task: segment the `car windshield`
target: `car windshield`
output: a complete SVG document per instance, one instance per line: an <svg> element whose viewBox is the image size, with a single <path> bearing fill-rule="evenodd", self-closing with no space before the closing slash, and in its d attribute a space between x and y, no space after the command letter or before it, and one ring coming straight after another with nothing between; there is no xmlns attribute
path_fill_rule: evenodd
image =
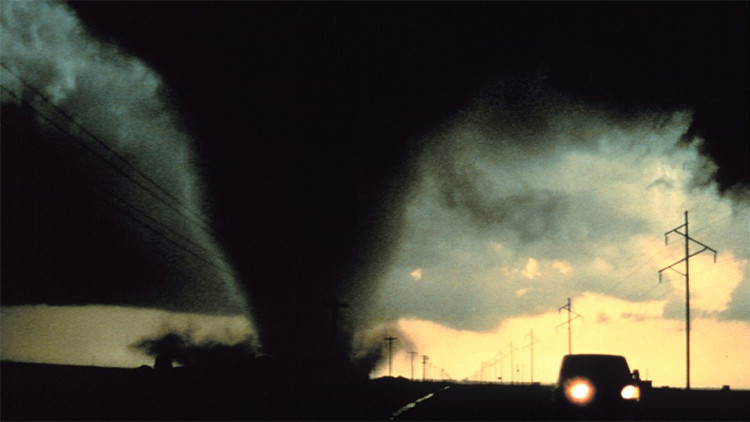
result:
<svg viewBox="0 0 750 422"><path fill-rule="evenodd" d="M586 377L596 383L604 382L622 384L626 383L631 379L630 372L627 362L622 356L604 355L569 355L564 358L561 368L560 375L560 383L569 378L582 377Z"/></svg>

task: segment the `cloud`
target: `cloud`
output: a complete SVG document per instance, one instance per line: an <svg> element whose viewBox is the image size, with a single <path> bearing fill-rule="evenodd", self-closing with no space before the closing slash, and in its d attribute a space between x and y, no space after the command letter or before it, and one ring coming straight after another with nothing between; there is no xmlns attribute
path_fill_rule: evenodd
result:
<svg viewBox="0 0 750 422"><path fill-rule="evenodd" d="M460 113L429 140L417 162L418 176L408 195L401 243L388 271L384 271L374 313L390 317L424 318L458 329L486 331L507 317L540 313L560 306L564 299L585 292L599 292L642 302L669 294L669 286L658 286L657 269L680 258L679 247L664 245L663 233L680 223L683 211L690 208L695 227L710 245L726 250L729 258L746 252L748 215L739 204L720 194L715 184L695 184L712 162L700 153L697 142L685 144L681 138L691 125L691 112L635 113L624 117L553 94L534 91L545 99L526 120L513 121L513 112L484 99ZM726 267L728 280L712 292L697 287L696 307L717 312L728 308L735 287L748 273L741 262ZM416 261L431 273L429 289L397 282L401 274L412 271ZM527 289L529 279L542 288ZM549 89L542 84L536 90ZM716 271L711 277L723 277Z"/></svg>
<svg viewBox="0 0 750 422"><path fill-rule="evenodd" d="M531 351L528 347L532 333L536 340L534 348L534 379L543 383L555 383L562 357L568 351L568 338L564 314L554 309L539 314L509 317L485 332L457 329L430 321L405 317L397 323L412 339L415 349L421 355L428 355L431 362L443 367L456 379L476 380L483 362L495 362L494 375L510 379L510 344L519 349L514 355L520 381L528 382L530 378ZM684 366L685 341L684 322L662 319L666 301L634 302L596 293L586 293L573 298L573 309L586 317L572 322L572 348L574 353L605 353L625 355L631 369L639 369L642 377L653 381L655 386L682 387L685 379ZM744 351L750 343L750 325L735 321L721 321L706 315L697 315L693 322L692 385L707 388L719 388L727 383L734 388L748 388L748 367L744 363ZM407 355L401 351L394 360L394 374L404 376L410 372L410 363ZM375 371L376 376L387 372L387 367L380 365Z"/></svg>
<svg viewBox="0 0 750 422"><path fill-rule="evenodd" d="M369 371L380 364L387 363L389 357L385 339L387 337L394 338L390 346L394 355L400 352L406 353L416 351L416 348L409 334L402 329L401 326L393 321L376 324L359 331L354 338L353 350L354 360L357 366L365 371Z"/></svg>
<svg viewBox="0 0 750 422"><path fill-rule="evenodd" d="M233 370L243 366L247 367L258 354L258 342L254 335L247 335L237 338L235 333L211 333L220 335L215 337L211 335L198 339L194 328L183 330L166 327L161 334L145 336L129 346L143 352L155 358L165 356L179 364L209 369ZM225 334L230 334L229 338Z"/></svg>
<svg viewBox="0 0 750 422"><path fill-rule="evenodd" d="M517 289L515 293L517 297L520 297L525 295L532 289L528 287L527 288L523 288L518 290Z"/></svg>
<svg viewBox="0 0 750 422"><path fill-rule="evenodd" d="M750 280L746 276L733 293L731 301L726 311L721 314L723 318L730 320L738 320L750 323L750 309L747 305L750 301Z"/></svg>
<svg viewBox="0 0 750 422"><path fill-rule="evenodd" d="M4 266L3 303L41 303L64 304L108 303L227 314L247 313L246 297L225 254L214 236L205 211L203 184L199 176L191 138L186 132L167 95L167 88L158 74L139 59L91 36L73 11L63 2L11 2L2 2L3 100L4 127L3 138L5 187L15 201L5 201L4 214L13 229L4 233ZM59 247L60 239L67 239L65 247Z"/></svg>
<svg viewBox="0 0 750 422"><path fill-rule="evenodd" d="M533 258L529 258L524 268L521 272L521 275L525 278L532 280L537 277L543 275L539 270L539 265L538 261Z"/></svg>
<svg viewBox="0 0 750 422"><path fill-rule="evenodd" d="M417 268L412 271L409 274L413 279L418 281L422 279L422 270L421 268Z"/></svg>
<svg viewBox="0 0 750 422"><path fill-rule="evenodd" d="M573 271L573 269L567 262L563 261L554 261L552 264L552 268L556 269L560 274L565 275Z"/></svg>
<svg viewBox="0 0 750 422"><path fill-rule="evenodd" d="M300 214L289 212L288 205L306 207L315 188L325 195L319 204L340 196L329 182L344 179L338 170L320 171L304 152L325 152L332 144L303 141L282 146L267 144L272 160L258 162L261 174L280 163L278 173L252 186L264 203L279 203L257 214L237 212L235 192L228 190L230 207L245 225L249 214L260 217L262 230L239 231L239 255L253 238L256 259L245 260L247 284L255 288L267 328L264 336L292 356L298 355L291 343L313 344L323 355L331 345L317 333L331 321L324 301L347 299L360 314L347 318L348 330L366 327L364 313L378 321L426 317L453 329L489 331L501 321L556 310L564 298L587 292L606 292L614 297L648 302L677 290L678 283L655 287L654 269L679 259L681 251L661 245L660 234L679 223L683 209L690 209L708 244L746 259L748 214L713 224L737 206L747 208L747 196L737 195L736 204L725 201L713 177L726 169L700 154L721 144L701 141L710 134L700 113L669 107L705 89L705 85L651 110L641 111L636 101L600 107L555 90L566 82L536 71L520 77L499 78L484 89L474 101L416 145L414 161L401 157L385 166L370 160L371 168L394 169L396 161L414 165L387 200L393 207L365 233L331 243L328 231L343 233L340 215L371 216L368 207L377 202L387 183L367 184L350 209L336 200L336 214L316 205ZM33 155L13 168L30 177L17 179L4 167L4 192L27 193L24 203L5 201L4 226L22 242L47 246L28 255L49 256L58 251L57 239L66 239L69 260L4 259L4 269L23 283L3 274L3 300L38 301L41 290L49 300L83 302L100 301L242 313L246 305L223 252L210 235L107 171L106 165L47 159ZM56 3L3 2L3 64L20 65L33 83L98 135L112 141L124 155L146 169L202 217L202 191L189 138L169 104L164 83L147 65L111 46L92 39L66 5ZM202 265L141 225L112 212L76 205L78 182L92 181L155 214L156 220L196 243L225 271ZM737 277L714 292L695 290L700 311L747 319L748 266L743 263ZM353 139L342 119L326 120L326 107L310 113L300 110L300 132L321 131L321 137ZM383 96L368 110L420 108L425 100L403 103L402 87L414 90L410 79L402 79L393 97ZM619 85L627 67L602 66L598 63L576 63L574 67L593 64L599 79L616 81L603 96L629 91ZM305 158L295 161L305 178L299 199L278 194L296 180L287 167L289 152ZM367 249L348 242L364 238L380 249L345 270L347 253ZM45 106L6 71L1 80L36 107ZM298 264L279 274L274 259L294 249L299 244ZM45 172L50 180L58 173L70 176L45 189L29 189L31 179ZM369 140L382 151L381 138L392 137L395 146L407 131L383 129ZM584 80L580 90L599 98L602 80ZM29 203L42 213L32 224L21 225ZM430 283L413 283L415 266L430 276ZM22 108L4 95L4 115ZM21 152L63 143L47 139ZM631 90L624 96L656 95L645 89ZM659 60L638 63L674 71ZM522 268L532 275L535 287L530 290ZM271 123L259 132L265 135L278 132ZM414 119L400 116L413 135ZM268 245L250 235L265 231ZM258 109L276 110L252 98ZM444 92L426 83L421 91ZM36 199L47 197L46 207L36 207ZM530 271L528 257L533 256L538 269ZM313 329L297 330L302 319ZM736 92L734 79L721 79ZM377 274L380 284L370 283L370 274ZM292 290L303 300L287 300ZM374 113L373 126L386 114ZM8 138L12 147L25 137ZM267 183L276 175L284 182ZM323 89L325 98L339 98ZM185 73L186 85L196 82ZM292 51L302 45L290 40ZM35 121L34 131L46 131ZM317 101L315 88L307 94ZM253 210L259 201L247 200ZM206 104L222 104L223 98Z"/></svg>
<svg viewBox="0 0 750 422"><path fill-rule="evenodd" d="M252 322L246 317L238 315L230 316L171 312L160 310L129 307L93 305L85 306L65 306L26 305L22 306L3 306L0 310L0 330L4 339L0 344L0 356L5 360L120 367L136 367L142 365L153 365L155 356L148 349L130 347L146 339L158 339L170 333L176 333L177 344L194 345L222 344L230 346L239 344L252 345L256 336Z"/></svg>

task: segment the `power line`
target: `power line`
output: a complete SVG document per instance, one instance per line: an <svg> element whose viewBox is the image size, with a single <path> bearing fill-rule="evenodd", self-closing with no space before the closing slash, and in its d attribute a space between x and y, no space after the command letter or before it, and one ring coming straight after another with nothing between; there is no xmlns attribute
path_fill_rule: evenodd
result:
<svg viewBox="0 0 750 422"><path fill-rule="evenodd" d="M123 170L115 165L100 153L85 143L80 141L80 139L65 129L55 122L49 117L25 101L21 100L23 104L29 108L62 134L75 141L101 161L109 166L118 173L135 184L157 200L178 213L190 221L191 218L182 213L175 205L168 202L158 194ZM211 230L200 222L197 222L204 232L213 237ZM4 86L0 85L1 88L16 98L20 100L19 96Z"/></svg>
<svg viewBox="0 0 750 422"><path fill-rule="evenodd" d="M184 251L228 275L236 281L235 276L224 268L216 264L204 256L192 250L169 237L163 232L113 203L106 200L104 202L108 203L121 213L154 233L158 236L163 238L176 247ZM110 192L105 189L106 194L114 199L122 205L144 217L165 229L207 252L209 251L202 246L168 226L160 222L146 213L119 196ZM53 121L45 115L25 101L21 100L24 105L28 107L35 113L52 125L56 129L69 138L78 141L76 137ZM153 194L148 188L144 186L116 167L112 167L139 186ZM0 86L5 91L17 99L20 99L16 93L4 86ZM90 192L103 198L102 193L98 192L92 188L84 186L84 188ZM79 144L97 156L101 158L101 156L84 144ZM165 205L170 206L168 203L162 201ZM158 200L161 197L155 196Z"/></svg>
<svg viewBox="0 0 750 422"><path fill-rule="evenodd" d="M662 254L659 250L653 253L640 264L624 276L620 278L607 289L602 292L604 294L608 294L614 291L624 283L630 277L655 259L654 258ZM738 214L737 212L732 212L703 225L702 225L700 229L695 230L691 230L693 234L700 232L709 228ZM723 263L694 274L694 275L698 275L717 270L720 268L742 259L747 259L744 255L742 256L736 256L732 259L728 260L723 260ZM651 292L660 286L660 284L658 284L647 288L631 301L637 301L645 297ZM657 299L664 296L670 292L668 292L656 298Z"/></svg>
<svg viewBox="0 0 750 422"><path fill-rule="evenodd" d="M650 262L660 253L654 251L651 256L644 261L634 269L624 276L610 287L610 288L603 292L603 294L607 294L613 291L623 283L631 276L644 267Z"/></svg>
<svg viewBox="0 0 750 422"><path fill-rule="evenodd" d="M183 214L183 216L200 225L210 236L215 238L215 234L209 224L198 215L196 214L179 199L162 186L152 178L138 168L114 149L84 126L76 121L72 116L46 96L38 89L10 69L7 65L0 63L3 68L17 79L37 96L60 113L64 119L68 121L78 128L92 139L99 145L111 153L115 158L147 181L192 216L192 218ZM121 174L148 192L154 197L168 205L161 196L157 195L148 188L140 183L99 153L88 147L86 148L100 159L106 161ZM65 131L50 118L23 100L16 94L3 85L3 88L20 101L22 101L44 119L59 130ZM78 138L70 134L77 140ZM178 209L174 210L181 213Z"/></svg>
<svg viewBox="0 0 750 422"><path fill-rule="evenodd" d="M737 214L733 212L726 215L702 226L701 228L693 230L693 234L698 233L709 228L710 227L718 223L736 215Z"/></svg>
<svg viewBox="0 0 750 422"><path fill-rule="evenodd" d="M180 215L190 222L198 224L202 231L213 239L218 242L213 233L212 229L202 220L197 221L184 213L172 203L168 202L161 196L120 168L116 166L102 154L91 147L57 123L49 117L23 99L17 94L2 84L0 88L14 97L27 107L34 113L43 119L62 134L76 142L76 144L84 148L109 167L145 191L152 197ZM183 203L177 202L181 207L192 214L192 213ZM139 174L148 180L151 180L137 169L136 170ZM170 193L170 197L174 198Z"/></svg>
<svg viewBox="0 0 750 422"><path fill-rule="evenodd" d="M636 267L624 276L620 278L608 289L601 293L606 294L610 293L620 286L626 281L634 274L638 271L642 269L647 265L653 261L657 256L662 255L662 251L656 250L648 255L649 256ZM646 255L643 252L639 255Z"/></svg>
<svg viewBox="0 0 750 422"><path fill-rule="evenodd" d="M649 263L653 261L655 257L662 254L659 250L653 253L644 261L635 268L619 279L606 290L601 293L604 294L608 294L614 291L624 283L630 277ZM693 234L703 231L727 219L738 214L734 212L732 212L703 225L700 229L692 230ZM734 259L728 260L714 268L708 269L696 274L697 275L711 271L730 264L742 258L740 257L735 257ZM637 301L645 296L650 292L654 290L655 286L647 289L634 299L632 301Z"/></svg>
<svg viewBox="0 0 750 422"><path fill-rule="evenodd" d="M657 284L655 285L654 285L641 294L635 298L634 297L633 301L637 301L642 298L648 295L649 293L657 288L663 284Z"/></svg>
<svg viewBox="0 0 750 422"><path fill-rule="evenodd" d="M130 213L117 207L114 207L122 213L122 214L140 224L148 229L158 236L166 240L173 245L178 248L197 258L221 272L226 274L236 281L235 276L224 268L217 265L209 259L194 251L165 235L165 234L144 221L139 219Z"/></svg>
<svg viewBox="0 0 750 422"><path fill-rule="evenodd" d="M193 256L197 258L221 272L229 276L234 280L236 280L234 275L225 268L218 265L201 253L197 252L169 237L163 232L124 209L114 206L118 211L135 221L169 242ZM206 248L198 244L191 239L158 221L144 212L116 195L109 193L117 201L129 209L135 212L178 237L199 248L205 253L211 253ZM96 192L89 190L93 193L97 193Z"/></svg>
<svg viewBox="0 0 750 422"><path fill-rule="evenodd" d="M667 295L671 293L671 290L670 292L669 290L665 292L653 299L656 300L660 299Z"/></svg>

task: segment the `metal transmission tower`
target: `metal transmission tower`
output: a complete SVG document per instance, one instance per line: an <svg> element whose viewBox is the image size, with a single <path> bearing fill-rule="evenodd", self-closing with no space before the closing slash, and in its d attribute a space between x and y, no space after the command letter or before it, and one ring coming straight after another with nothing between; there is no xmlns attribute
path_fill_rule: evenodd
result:
<svg viewBox="0 0 750 422"><path fill-rule="evenodd" d="M525 348L523 349L530 348L530 356L531 360L530 367L530 382L533 383L534 367L534 358L533 347L534 343L539 342L539 340L534 337L533 330L531 330L529 335L530 339L530 343L527 345L523 347Z"/></svg>
<svg viewBox="0 0 750 422"><path fill-rule="evenodd" d="M411 362L411 379L413 382L414 378L414 358L417 354L417 352L413 351L409 351L408 353L410 354Z"/></svg>
<svg viewBox="0 0 750 422"><path fill-rule="evenodd" d="M389 377L393 376L392 375L392 345L393 341L397 339L397 338L390 336L384 338L384 340L388 342L389 356Z"/></svg>
<svg viewBox="0 0 750 422"><path fill-rule="evenodd" d="M663 271L670 269L685 277L686 294L686 389L690 390L690 304L689 281L689 258L708 250L714 253L714 262L716 262L717 251L710 247L690 237L688 229L688 211L684 211L685 223L672 230L665 233L665 244L668 244L668 235L671 233L676 233L684 237L685 241L685 257L682 259L670 265L659 270L659 281L661 284L662 274ZM690 253L690 243L691 241L703 247L699 251ZM683 262L685 263L685 273L683 273L673 268L673 267ZM678 230L684 227L684 233Z"/></svg>
<svg viewBox="0 0 750 422"><path fill-rule="evenodd" d="M567 304L559 308L558 311L565 309L568 311L568 317L567 321L555 327L557 328L565 324L569 325L568 326L568 354L572 354L572 338L571 321L579 317L583 320L583 316L579 314L572 311L571 304L571 300L569 297L567 300ZM572 319L571 314L576 314Z"/></svg>

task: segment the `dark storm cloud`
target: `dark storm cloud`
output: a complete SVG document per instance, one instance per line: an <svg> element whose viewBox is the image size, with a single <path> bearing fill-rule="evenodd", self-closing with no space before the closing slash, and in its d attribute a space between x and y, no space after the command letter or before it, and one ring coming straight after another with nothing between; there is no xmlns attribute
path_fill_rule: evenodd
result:
<svg viewBox="0 0 750 422"><path fill-rule="evenodd" d="M552 191L536 190L531 189L525 192L513 193L502 196L494 196L492 187L484 186L488 182L471 169L439 172L438 181L440 188L440 200L445 206L463 211L476 224L484 228L514 231L523 243L538 240L543 236L548 236L559 227L558 215L566 212L565 201L561 195Z"/></svg>
<svg viewBox="0 0 750 422"><path fill-rule="evenodd" d="M409 352L417 352L417 349L409 335L401 330L397 323L393 322L379 324L359 332L354 337L353 349L354 351L354 357L357 366L369 371L388 360L389 346L385 339L387 337L395 338L390 345L393 355L400 351Z"/></svg>
<svg viewBox="0 0 750 422"><path fill-rule="evenodd" d="M221 241L249 292L264 348L296 360L304 347L320 359L331 354L332 302L345 301L351 306L340 309L336 357L348 357L353 333L367 325L376 281L388 267L403 235L404 201L414 182L415 157L428 148L429 135L480 96L503 107L488 107L485 121L514 130L514 137L522 137L537 125L555 127L545 118L551 109L540 80L582 104L596 104L616 115L631 117L647 110L716 109L719 116L734 116L720 122L712 113L697 121L709 144L728 145L736 139L708 129L720 124L747 135L746 117L731 112L746 103L746 98L724 94L747 86L747 4L625 4L475 3L471 4L373 3L306 5L295 3L71 3L94 33L144 60L161 74L195 142ZM481 197L483 180L471 172L448 168L445 198L474 220L518 226L519 235L533 240L550 227L547 220L521 220L516 206L538 209L548 216L564 211L567 205L543 189ZM723 188L747 182L747 175L727 171L745 166L745 155L717 154ZM518 156L548 150L554 139L529 137L527 145L501 140L495 144Z"/></svg>
<svg viewBox="0 0 750 422"><path fill-rule="evenodd" d="M550 112L539 117L548 122L535 133L531 124L520 137L516 128L510 128L509 135L485 116L506 114L501 110L489 114L485 103L477 106L479 118L469 109L432 139L431 149L420 157L418 179L406 205L406 225L397 257L383 277L383 288L376 306L382 314L430 320L455 329L483 331L494 329L502 319L520 315L532 315L558 308L560 299L588 292L599 292L636 302L648 296L652 275L638 255L659 253L648 244L659 243L658 233L663 233L662 213L693 202L722 214L732 210L731 201L715 196L715 190L696 187L695 178L713 163L690 148L678 144L690 124L690 113L676 112L666 118L660 113L620 118L590 105L568 109L564 100L547 104ZM741 254L742 240L719 236L726 248ZM544 142L552 132L557 142ZM716 232L734 229L715 226ZM421 277L409 276L417 268ZM571 132L555 128L576 128Z"/></svg>
<svg viewBox="0 0 750 422"><path fill-rule="evenodd" d="M223 339L205 338L197 338L194 332L190 330L179 331L173 330L166 330L162 334L146 337L134 343L130 346L155 358L162 357L179 364L186 366L190 366L207 369L217 369L238 368L250 365L252 361L257 355L257 340L252 336L237 339L227 338Z"/></svg>
<svg viewBox="0 0 750 422"><path fill-rule="evenodd" d="M245 300L225 258L213 239L202 204L203 193L189 139L166 97L162 81L142 62L90 36L73 13L62 3L6 2L2 6L3 164L3 304L43 303L56 304L124 304L203 312L245 313Z"/></svg>

